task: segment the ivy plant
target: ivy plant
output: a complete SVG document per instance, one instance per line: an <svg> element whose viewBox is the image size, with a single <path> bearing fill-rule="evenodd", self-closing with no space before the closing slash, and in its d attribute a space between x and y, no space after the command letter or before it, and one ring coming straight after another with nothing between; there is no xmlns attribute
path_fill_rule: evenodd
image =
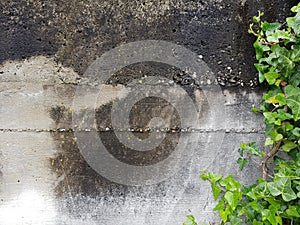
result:
<svg viewBox="0 0 300 225"><path fill-rule="evenodd" d="M254 44L257 62L254 66L258 70L259 82L267 84L268 92L262 96L263 103L257 108L252 108L253 112L262 114L266 125L265 136L265 143L263 148L259 148L257 143L243 143L238 150L240 157L237 162L241 170L250 162L252 155L261 158L261 164L262 174L255 184L248 186L243 185L235 179L233 175L225 177L221 175L208 172L204 172L200 177L204 180L210 182L214 198L218 202L214 210L218 211L221 219L220 224L228 223L234 225L248 224L259 225L275 225L300 224L300 3L291 9L295 16L286 18L285 23L271 23L261 20L263 13L259 12L258 16L253 17L254 23L250 25L249 32L257 38ZM184 225L196 225L194 217L189 215Z"/></svg>

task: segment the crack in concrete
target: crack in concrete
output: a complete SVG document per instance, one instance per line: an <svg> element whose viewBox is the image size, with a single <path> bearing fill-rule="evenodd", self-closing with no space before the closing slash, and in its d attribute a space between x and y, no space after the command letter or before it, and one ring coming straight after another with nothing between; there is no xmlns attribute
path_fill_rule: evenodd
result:
<svg viewBox="0 0 300 225"><path fill-rule="evenodd" d="M145 133L153 132L160 133L218 133L222 132L226 133L247 134L254 134L252 133L261 134L265 134L264 130L250 129L251 130L239 129L192 129L188 128L172 129L167 128L163 129L113 129L109 128L103 129L91 129L87 128L85 129L78 129L75 131L80 132L108 132L112 131L121 132ZM60 133L69 132L74 132L74 130L72 129L59 128L57 129L0 129L1 134L2 133L6 133L27 132L40 133L45 132L43 133L52 132L62 132Z"/></svg>

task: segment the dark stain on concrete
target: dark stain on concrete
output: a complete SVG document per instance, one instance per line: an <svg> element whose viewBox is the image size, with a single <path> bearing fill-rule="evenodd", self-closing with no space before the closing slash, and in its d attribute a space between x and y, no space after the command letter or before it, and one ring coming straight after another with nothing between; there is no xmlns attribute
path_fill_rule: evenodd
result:
<svg viewBox="0 0 300 225"><path fill-rule="evenodd" d="M106 82L106 84L114 85L121 84L126 86L135 80L135 83L139 79L146 77L158 77L154 85L157 84L160 77L165 78L169 81L177 84L181 86L193 100L195 99L194 92L197 87L192 85L196 83L199 79L192 78L190 74L188 74L176 67L171 66L163 63L153 62L143 62L134 64L125 67L118 71L109 78Z"/></svg>
<svg viewBox="0 0 300 225"><path fill-rule="evenodd" d="M0 4L0 12L1 10L0 19L0 63L9 59L14 60L23 59L35 55L54 55L58 49L57 40L54 35L58 32L57 22L55 22L58 15L53 11L55 3L46 2L46 1L41 2L35 1L19 1L3 0Z"/></svg>
<svg viewBox="0 0 300 225"><path fill-rule="evenodd" d="M116 158L124 163L139 166L152 165L165 159L170 155L177 145L180 134L180 119L177 111L164 100L152 97L144 99L136 103L129 116L130 120L130 128L135 130L134 135L141 139L146 139L150 132L148 124L153 117L161 117L167 121L169 120L169 126L170 130L166 133L166 137L158 147L149 151L141 152L129 148L120 143L113 131L107 132L99 132L99 136L107 150ZM108 104L96 110L96 118L99 130L107 127L111 128L111 110L112 104Z"/></svg>
<svg viewBox="0 0 300 225"><path fill-rule="evenodd" d="M94 171L86 162L82 156L76 143L76 139L72 131L66 132L52 131L51 135L57 146L59 153L53 158L49 159L49 163L54 173L56 173L60 180L56 187L55 191L58 197L65 197L88 196L94 198L105 198L108 196L114 196L117 202L119 201L123 201L128 192L143 196L146 193L138 192L139 188L137 187L130 187L112 182L103 177ZM167 157L175 146L180 135L179 133L167 133L166 138L160 146L153 150L148 152L138 153L123 146L117 139L112 131L105 132L100 130L99 136L110 153L119 160L134 165L148 165L157 163ZM56 125L61 127L64 123L69 124L70 117L71 113L63 106L58 106L49 110L49 114L54 121ZM110 106L107 105L97 110L96 115L97 121L103 121L98 115L105 115L105 120L109 120L110 114L109 115ZM163 189L155 195L165 196L165 194L163 190L164 182L160 184L155 185L161 189ZM176 118L176 115L171 124L177 125ZM157 107L160 107L161 101L157 101ZM139 132L137 136L141 135Z"/></svg>
<svg viewBox="0 0 300 225"><path fill-rule="evenodd" d="M253 66L254 56L252 44L253 38L247 34L247 29L253 15L260 9L266 13L265 18L271 21L281 21L288 11L297 1L266 0L244 1L227 0L219 1L171 1L167 3L161 0L154 2L130 0L123 2L113 0L99 1L72 1L67 3L62 1L45 1L3 0L0 4L1 13L0 20L0 62L9 59L20 59L35 55L55 55L56 59L66 66L71 66L82 75L86 69L96 58L105 52L121 44L139 40L153 39L170 41L184 46L198 54L203 55L203 59L213 70L216 76L237 76L247 80L252 79L256 73Z"/></svg>
<svg viewBox="0 0 300 225"><path fill-rule="evenodd" d="M58 106L51 108L49 113L51 118L51 119L55 121L56 125L60 123L63 120L68 120L66 119L71 117L70 113L66 113L67 110L65 106L63 105L59 106Z"/></svg>
<svg viewBox="0 0 300 225"><path fill-rule="evenodd" d="M142 139L148 138L149 132L149 122L154 117L162 117L165 121L169 121L168 126L162 128L168 128L165 139L158 147L152 150L144 152L139 152L129 148L120 143L115 134L112 128L111 117L112 102L107 104L103 105L95 111L95 117L97 124L98 134L104 145L113 157L127 164L141 166L152 165L166 159L172 152L177 145L181 133L180 131L181 127L180 118L176 109L164 99L155 97L148 97L136 102L131 111L129 118L131 128L134 130L134 135ZM51 167L58 176L62 178L56 188L56 193L60 196L76 196L80 195L101 198L107 196L113 196L121 199L129 193L135 193L138 187L127 187L110 181L98 174L89 166L81 155L77 145L74 134L71 130L70 132L52 132L51 134L57 146L59 152L55 157L50 159ZM125 67L112 76L107 82L108 85L116 85L121 84L126 86L135 79L139 79L145 76L159 76L167 78L172 81L174 76L178 76L178 82L181 82L180 78L186 79L191 77L178 69L165 64L149 62L139 63ZM63 105L59 105L48 110L49 114L58 129L70 126L72 119L72 113L68 108ZM195 99L194 92L196 87L185 85L182 86L192 99ZM158 195L164 196L164 182L154 186L162 189ZM204 116L208 108L202 107L200 114ZM64 96L68 90L57 92L58 96ZM43 87L45 91L54 87L47 85ZM143 196L144 192L141 191L136 194ZM208 103L204 99L203 105ZM74 93L73 89L70 93ZM109 128L108 132L105 128Z"/></svg>

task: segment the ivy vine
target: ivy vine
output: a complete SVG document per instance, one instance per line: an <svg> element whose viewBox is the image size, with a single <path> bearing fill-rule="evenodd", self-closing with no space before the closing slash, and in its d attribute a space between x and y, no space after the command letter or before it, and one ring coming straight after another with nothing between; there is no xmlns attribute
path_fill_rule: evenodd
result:
<svg viewBox="0 0 300 225"><path fill-rule="evenodd" d="M238 150L240 157L237 161L241 170L248 164L252 155L261 158L262 176L252 186L244 186L231 175L226 177L205 171L200 177L204 180L210 182L214 198L218 202L214 210L218 211L221 219L221 224L229 223L233 225L239 225L249 223L255 225L300 225L300 3L291 9L295 16L286 18L286 23L271 23L261 20L263 13L259 12L258 16L253 17L254 23L250 25L249 33L257 37L254 46L256 53L256 61L255 66L259 74L259 82L268 84L268 91L263 97L263 103L257 108L252 108L253 112L262 114L266 125L265 136L265 147L261 150L255 142L241 144ZM184 225L196 225L195 217L189 215ZM272 166L269 165L272 160Z"/></svg>

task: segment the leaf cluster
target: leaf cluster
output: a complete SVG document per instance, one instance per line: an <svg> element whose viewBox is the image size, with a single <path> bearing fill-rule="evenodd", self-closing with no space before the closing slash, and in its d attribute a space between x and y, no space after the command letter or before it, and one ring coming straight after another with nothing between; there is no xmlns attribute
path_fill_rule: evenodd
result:
<svg viewBox="0 0 300 225"><path fill-rule="evenodd" d="M265 133L266 137L264 146L261 150L255 142L241 144L238 151L240 155L237 162L241 170L250 162L253 157L261 159L262 175L252 186L245 186L235 180L233 175L225 177L221 175L206 172L201 175L202 179L210 182L214 198L218 202L214 210L218 211L222 220L221 224L239 225L249 223L255 225L273 225L300 224L300 86L300 3L292 9L294 16L286 18L285 23L271 23L261 20L263 13L259 12L258 16L253 17L254 23L250 25L249 33L257 37L254 45L257 63L253 66L258 70L259 82L267 84L268 92L262 97L263 103L257 108L253 108L252 111L263 115L266 127ZM269 159L273 161L273 169L268 168ZM186 223L196 225L195 221L192 216L192 223ZM278 153L285 154L285 157L279 157Z"/></svg>

